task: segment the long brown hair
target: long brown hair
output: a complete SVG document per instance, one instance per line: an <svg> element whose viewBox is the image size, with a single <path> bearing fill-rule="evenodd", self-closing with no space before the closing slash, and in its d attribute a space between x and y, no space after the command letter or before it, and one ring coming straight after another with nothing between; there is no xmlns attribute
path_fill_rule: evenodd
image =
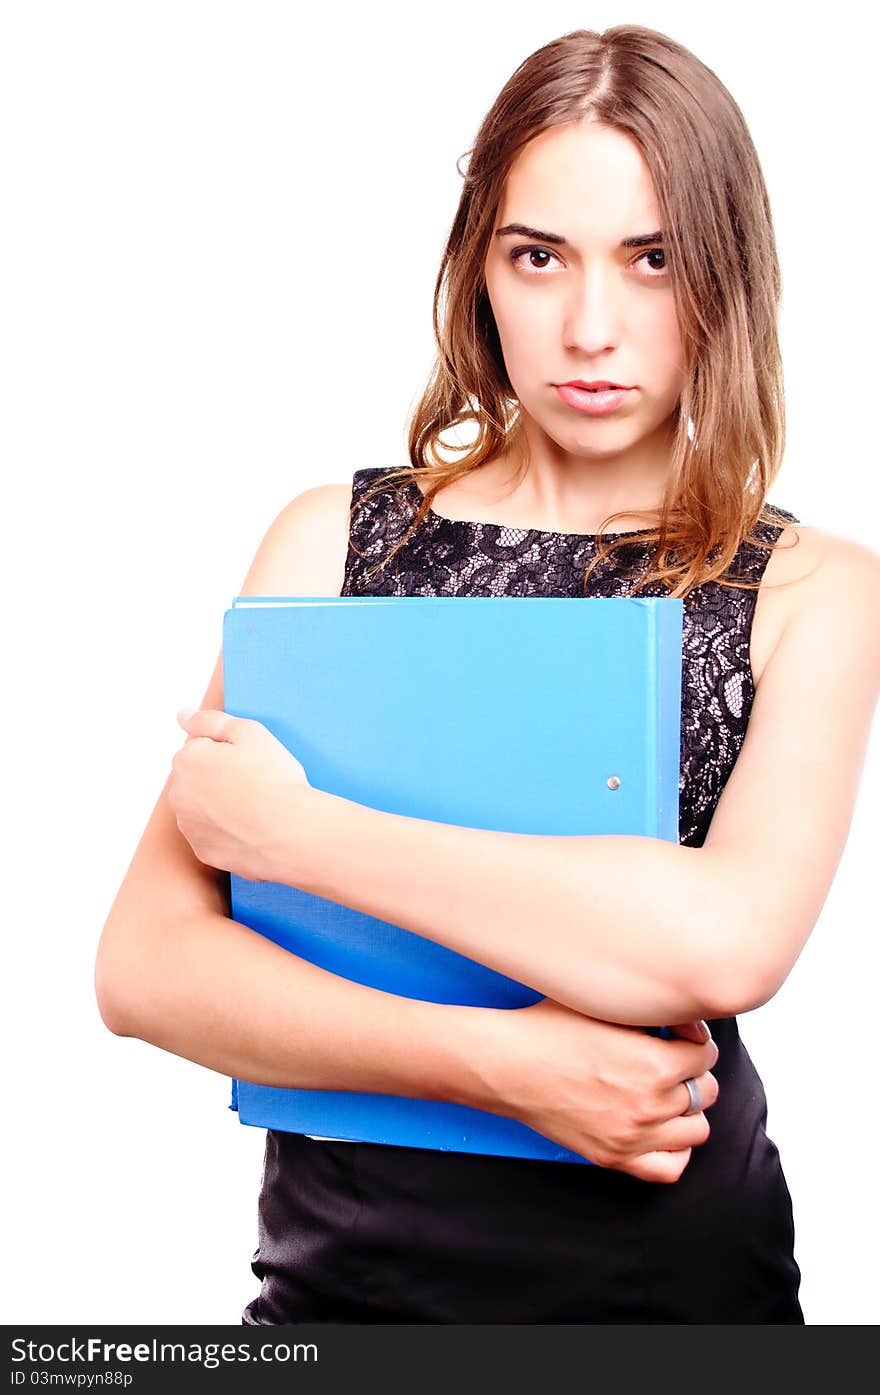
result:
<svg viewBox="0 0 880 1395"><path fill-rule="evenodd" d="M401 488L416 477L424 496L409 530L375 570L380 570L426 517L437 491L503 452L516 451L524 442L519 406L506 371L482 271L504 186L515 157L529 141L548 129L589 117L629 134L644 155L657 195L687 369L673 439L668 488L645 542L653 542L654 569L643 573L634 590L657 580L676 598L709 581L737 585L728 572L743 540L763 549L774 545L753 534L756 523L784 523L767 502L767 493L781 466L785 439L783 380L777 321L781 281L769 200L756 150L739 107L716 74L680 44L663 34L637 25L621 25L603 31L575 30L541 47L522 62L502 89L478 130L434 289L433 324L438 351L429 381L407 424L410 466L384 473L366 498L398 479ZM442 441L442 432L474 422L477 434L467 446ZM584 591L592 568L629 539L623 536L602 542L584 574ZM626 511L606 515L602 528Z"/></svg>

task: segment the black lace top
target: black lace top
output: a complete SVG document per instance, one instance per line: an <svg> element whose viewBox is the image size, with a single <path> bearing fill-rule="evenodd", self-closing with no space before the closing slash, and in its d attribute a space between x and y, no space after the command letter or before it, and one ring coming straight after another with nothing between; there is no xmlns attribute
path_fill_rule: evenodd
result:
<svg viewBox="0 0 880 1395"><path fill-rule="evenodd" d="M353 476L352 502L358 506L352 520L342 595L582 596L584 571L596 549L596 535L562 533L443 518L432 511L385 568L368 575L408 530L423 497L414 479L401 490L392 483L364 504L359 502L387 468L358 469ZM710 583L695 588L684 601L683 630L681 764L679 799L679 842L693 846L702 846L717 804L743 742L754 696L749 650L757 592ZM648 569L650 550L638 540L649 528L625 533L634 540L611 555L591 575L588 595L608 597L629 595L634 578ZM730 575L753 582L759 580L771 554L750 544L741 545ZM755 531L762 540L775 541L784 525L760 524ZM663 596L662 584L645 585L640 595ZM775 513L786 521L798 521L793 514L776 506Z"/></svg>

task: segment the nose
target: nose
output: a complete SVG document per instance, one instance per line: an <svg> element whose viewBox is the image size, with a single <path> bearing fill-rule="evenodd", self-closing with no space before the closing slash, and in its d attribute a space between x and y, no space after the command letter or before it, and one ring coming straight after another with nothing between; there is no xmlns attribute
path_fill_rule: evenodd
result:
<svg viewBox="0 0 880 1395"><path fill-rule="evenodd" d="M618 297L619 289L619 274L596 265L571 278L571 290L565 306L564 347L580 352L586 356L599 355L618 344L621 331L621 308Z"/></svg>

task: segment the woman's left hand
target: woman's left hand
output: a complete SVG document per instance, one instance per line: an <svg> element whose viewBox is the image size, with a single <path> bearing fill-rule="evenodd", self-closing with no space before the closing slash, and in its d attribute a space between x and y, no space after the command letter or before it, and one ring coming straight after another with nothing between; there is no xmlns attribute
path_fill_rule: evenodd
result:
<svg viewBox="0 0 880 1395"><path fill-rule="evenodd" d="M209 708L176 714L188 738L172 759L172 776L168 790L168 800L177 817L177 824L199 861L253 881L286 881L293 886L294 858L298 830L307 828L309 801L315 794L300 763L262 723Z"/></svg>

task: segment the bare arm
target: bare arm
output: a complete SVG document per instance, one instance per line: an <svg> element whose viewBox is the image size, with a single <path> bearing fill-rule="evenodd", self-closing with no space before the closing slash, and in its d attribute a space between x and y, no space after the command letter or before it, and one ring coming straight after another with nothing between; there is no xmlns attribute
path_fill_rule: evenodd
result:
<svg viewBox="0 0 880 1395"><path fill-rule="evenodd" d="M718 1098L713 1069L718 1049L690 1024L683 1024L685 1040L667 1042L579 1015L547 999L517 1012L435 1004L384 993L331 974L286 951L225 914L222 875L200 865L185 872L177 861L184 846L163 791L103 932L96 968L96 989L103 1021L117 1035L136 1037L231 1077L271 1086L362 1091L450 1101L516 1118L597 1163L655 1182L676 1182L693 1150L710 1136L705 1113L682 1117L688 1101L681 1081L690 1076L699 1080L705 1110ZM200 890L187 911L134 925L124 912L140 869L162 867L164 889L173 901L194 871Z"/></svg>
<svg viewBox="0 0 880 1395"><path fill-rule="evenodd" d="M218 887L217 904L157 918L134 942L112 913L104 929L96 967L96 988L103 1020L116 1034L134 1036L228 1076L266 1085L323 1089L346 1089L476 1103L478 1092L473 1066L477 1053L475 1040L469 1048L474 1015L467 1009L400 998L339 978L293 955L222 912ZM138 853L147 859L165 837L179 837L163 792ZM121 917L127 897L114 911Z"/></svg>
<svg viewBox="0 0 880 1395"><path fill-rule="evenodd" d="M231 917L228 873L201 864L180 832L167 797L169 775L104 924L96 959L95 986L101 1017L114 1033L137 1037L224 1074L258 1084L356 1090L471 1102L474 1097L475 1015L467 1009L402 998L351 982L300 959ZM268 530L239 594L329 594L341 590L340 564L347 535L348 487L323 486L303 493L283 510ZM223 707L222 651L202 703Z"/></svg>
<svg viewBox="0 0 880 1395"><path fill-rule="evenodd" d="M303 833L313 851L304 858L302 842L290 858L294 885L421 934L519 981L583 1013L614 1022L647 1026L729 1015L706 970L707 951L729 957L734 931L749 916L749 889L724 876L724 867L699 850L645 837L529 835L461 827L376 810L317 790ZM346 856L329 856L330 849L343 847Z"/></svg>

